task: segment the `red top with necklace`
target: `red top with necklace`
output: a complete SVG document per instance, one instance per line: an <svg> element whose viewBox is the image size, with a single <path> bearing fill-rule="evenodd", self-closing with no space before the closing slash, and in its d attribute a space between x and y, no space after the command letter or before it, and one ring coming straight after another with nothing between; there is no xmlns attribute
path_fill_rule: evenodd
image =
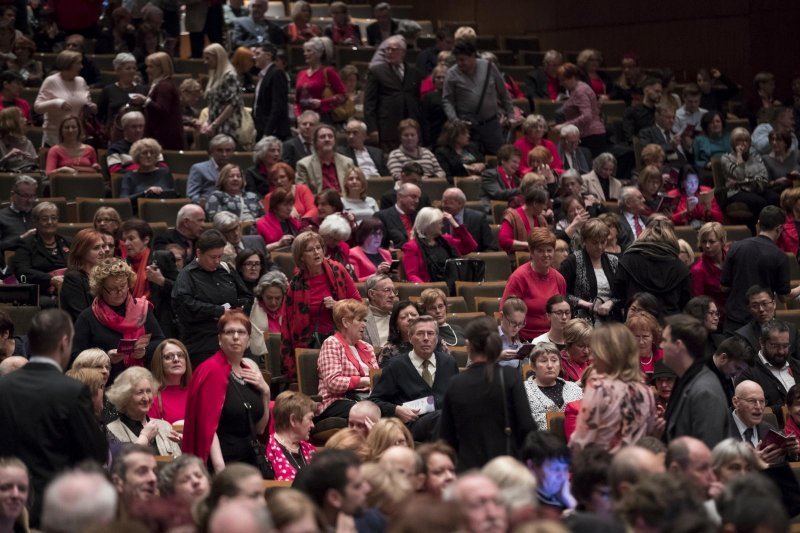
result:
<svg viewBox="0 0 800 533"><path fill-rule="evenodd" d="M501 307L507 298L514 296L523 299L528 309L525 325L519 334L522 339L530 340L550 330L550 324L545 312L546 301L552 296L557 294L566 295L566 283L564 277L555 269L549 268L546 274L541 274L535 271L531 263L526 263L515 270L510 277L502 297Z"/></svg>

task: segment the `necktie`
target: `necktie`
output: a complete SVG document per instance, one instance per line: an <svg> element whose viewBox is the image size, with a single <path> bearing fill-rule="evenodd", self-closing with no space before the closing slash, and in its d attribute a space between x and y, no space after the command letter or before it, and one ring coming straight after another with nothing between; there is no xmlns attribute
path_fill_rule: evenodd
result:
<svg viewBox="0 0 800 533"><path fill-rule="evenodd" d="M751 446L752 446L753 438L754 433L753 428L747 428L744 433L744 435L743 439L745 443Z"/></svg>
<svg viewBox="0 0 800 533"><path fill-rule="evenodd" d="M640 235L642 231L642 227L638 216L634 215L633 219L634 221L634 226L635 236L637 239Z"/></svg>
<svg viewBox="0 0 800 533"><path fill-rule="evenodd" d="M433 377L429 369L430 361L425 359L422 364L422 371L421 376L428 386L432 388L433 382Z"/></svg>
<svg viewBox="0 0 800 533"><path fill-rule="evenodd" d="M401 214L401 220L404 228L409 239L411 239L412 235L413 225L410 216L407 214Z"/></svg>

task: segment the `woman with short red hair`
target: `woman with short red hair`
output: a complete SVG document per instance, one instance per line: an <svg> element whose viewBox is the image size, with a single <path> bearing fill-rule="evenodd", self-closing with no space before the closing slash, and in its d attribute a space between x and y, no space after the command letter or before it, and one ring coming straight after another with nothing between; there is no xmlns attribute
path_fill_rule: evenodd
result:
<svg viewBox="0 0 800 533"><path fill-rule="evenodd" d="M530 262L524 264L514 271L508 281L502 298L501 307L507 298L514 296L523 300L527 307L526 324L520 332L520 337L525 340L530 340L550 330L550 324L545 312L547 299L556 294L566 295L566 282L563 276L551 266L555 249L556 237L548 228L533 228L529 234L528 243L531 258Z"/></svg>
<svg viewBox="0 0 800 533"><path fill-rule="evenodd" d="M300 219L303 218L312 218L316 216L317 211L314 194L306 184L295 184L295 171L291 166L283 162L279 162L272 165L268 176L268 180L271 192L265 195L262 202L264 206L265 210L269 210L270 197L276 189L283 189L292 193L294 200L294 204L292 212L292 218Z"/></svg>
<svg viewBox="0 0 800 533"><path fill-rule="evenodd" d="M196 455L218 472L224 469L226 464L239 462L261 467L266 465L263 446L258 449L251 446L251 442L266 429L269 416L270 389L254 361L243 357L250 343L251 324L249 318L240 309L226 310L218 322L219 350L200 365L192 375L188 392L182 447L184 452ZM266 473L266 469L262 469L262 475Z"/></svg>

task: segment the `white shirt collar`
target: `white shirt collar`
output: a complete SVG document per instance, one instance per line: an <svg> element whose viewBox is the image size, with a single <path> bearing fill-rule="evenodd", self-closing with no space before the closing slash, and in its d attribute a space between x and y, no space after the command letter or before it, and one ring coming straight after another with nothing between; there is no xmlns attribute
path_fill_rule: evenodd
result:
<svg viewBox="0 0 800 533"><path fill-rule="evenodd" d="M63 370L57 361L49 357L43 356L31 356L29 360L30 363L38 363L49 364L57 368L63 374Z"/></svg>
<svg viewBox="0 0 800 533"><path fill-rule="evenodd" d="M748 428L748 427L738 416L735 409L732 413L734 422L740 435L744 436L745 432ZM752 444L757 446L758 436L757 428L753 426L753 441L756 441Z"/></svg>
<svg viewBox="0 0 800 533"><path fill-rule="evenodd" d="M789 367L788 358L782 367L777 367L768 362L764 356L761 350L757 353L760 360L768 369L772 369L780 371L787 370Z"/></svg>
<svg viewBox="0 0 800 533"><path fill-rule="evenodd" d="M415 368L421 372L424 360L421 357L417 356L413 349L409 353L409 357L411 361ZM436 369L436 357L433 353L428 360L430 362L429 369Z"/></svg>

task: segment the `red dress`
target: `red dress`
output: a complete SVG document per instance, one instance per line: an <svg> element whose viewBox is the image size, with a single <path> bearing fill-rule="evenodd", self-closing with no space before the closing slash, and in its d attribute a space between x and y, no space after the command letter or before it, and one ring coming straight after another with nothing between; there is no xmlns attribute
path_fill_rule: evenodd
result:
<svg viewBox="0 0 800 533"><path fill-rule="evenodd" d="M724 312L726 304L727 294L721 290L721 268L716 265L704 255L701 256L690 269L691 274L692 292L693 296L705 295L710 297L715 303L720 313ZM723 250L723 264L725 253Z"/></svg>
<svg viewBox="0 0 800 533"><path fill-rule="evenodd" d="M53 172L58 168L66 166L71 167L90 167L97 163L97 156L94 148L88 145L84 145L79 156L75 157L71 156L62 145L58 144L50 148L47 153L46 170L47 175Z"/></svg>

